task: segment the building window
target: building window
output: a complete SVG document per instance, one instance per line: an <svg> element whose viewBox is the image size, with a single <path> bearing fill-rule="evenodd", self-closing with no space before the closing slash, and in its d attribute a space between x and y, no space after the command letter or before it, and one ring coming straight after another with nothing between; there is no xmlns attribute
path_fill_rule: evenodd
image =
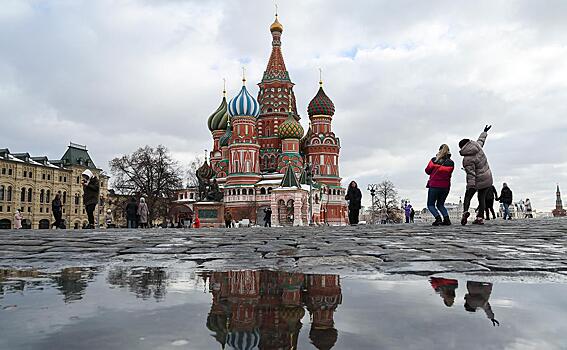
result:
<svg viewBox="0 0 567 350"><path fill-rule="evenodd" d="M66 192L63 192L63 204L66 204L67 196Z"/></svg>
<svg viewBox="0 0 567 350"><path fill-rule="evenodd" d="M40 203L44 203L44 199L45 191L42 189L40 192Z"/></svg>
<svg viewBox="0 0 567 350"><path fill-rule="evenodd" d="M27 209L28 213L31 213L31 207L28 206Z"/></svg>
<svg viewBox="0 0 567 350"><path fill-rule="evenodd" d="M12 175L13 174L13 170L12 169L8 169L8 175Z"/></svg>
<svg viewBox="0 0 567 350"><path fill-rule="evenodd" d="M40 213L43 213L43 207L40 207Z"/></svg>
<svg viewBox="0 0 567 350"><path fill-rule="evenodd" d="M46 202L49 203L50 201L50 197L51 193L50 190L47 190L46 193Z"/></svg>
<svg viewBox="0 0 567 350"><path fill-rule="evenodd" d="M30 171L28 175L30 175L27 177L32 178L33 178L33 173Z"/></svg>
<svg viewBox="0 0 567 350"><path fill-rule="evenodd" d="M4 185L1 185L0 188L0 201L3 201L4 199L4 195L5 189Z"/></svg>
<svg viewBox="0 0 567 350"><path fill-rule="evenodd" d="M46 213L49 213L49 207L46 207Z"/></svg>
<svg viewBox="0 0 567 350"><path fill-rule="evenodd" d="M50 180L50 174L48 174L47 177L48 180Z"/></svg>
<svg viewBox="0 0 567 350"><path fill-rule="evenodd" d="M7 212L10 212L11 211L11 207L9 206L7 206Z"/></svg>
<svg viewBox="0 0 567 350"><path fill-rule="evenodd" d="M7 195L6 197L8 198L6 198L8 202L12 201L12 188L13 187L9 186L7 191Z"/></svg>
<svg viewBox="0 0 567 350"><path fill-rule="evenodd" d="M23 171L22 176L25 178L27 176L27 172L25 171Z"/></svg>
<svg viewBox="0 0 567 350"><path fill-rule="evenodd" d="M78 209L76 207L74 210L75 215L76 214L78 213Z"/></svg>
<svg viewBox="0 0 567 350"><path fill-rule="evenodd" d="M63 182L67 182L67 180L66 175L63 179Z"/></svg>
<svg viewBox="0 0 567 350"><path fill-rule="evenodd" d="M28 202L32 202L32 188L29 188L28 190L28 194L27 196Z"/></svg>
<svg viewBox="0 0 567 350"><path fill-rule="evenodd" d="M190 199L194 199L194 194L192 193L190 193Z"/></svg>
<svg viewBox="0 0 567 350"><path fill-rule="evenodd" d="M79 194L76 194L75 197L75 205L79 205L80 203Z"/></svg>
<svg viewBox="0 0 567 350"><path fill-rule="evenodd" d="M26 196L26 190L27 189L23 188L22 187L21 192L20 202L25 202Z"/></svg>
<svg viewBox="0 0 567 350"><path fill-rule="evenodd" d="M59 176L59 182L62 182L62 176Z"/></svg>
<svg viewBox="0 0 567 350"><path fill-rule="evenodd" d="M6 168L2 168L2 175L5 175L6 173Z"/></svg>
<svg viewBox="0 0 567 350"><path fill-rule="evenodd" d="M66 209L64 207L62 211L64 213L66 213Z"/></svg>
<svg viewBox="0 0 567 350"><path fill-rule="evenodd" d="M46 175L44 172L42 175L42 180L45 180L46 179Z"/></svg>
<svg viewBox="0 0 567 350"><path fill-rule="evenodd" d="M80 184L80 176L77 176L76 179L76 184Z"/></svg>

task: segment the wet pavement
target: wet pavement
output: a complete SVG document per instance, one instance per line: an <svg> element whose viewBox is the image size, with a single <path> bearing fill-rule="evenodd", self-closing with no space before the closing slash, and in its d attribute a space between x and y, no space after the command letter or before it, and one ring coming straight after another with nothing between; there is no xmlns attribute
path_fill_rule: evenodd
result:
<svg viewBox="0 0 567 350"><path fill-rule="evenodd" d="M72 230L0 231L0 267L19 268L39 268L45 270L56 270L66 267L112 265L181 266L196 271L243 269L269 269L311 273L337 273L343 275L383 275L389 277L398 275L467 274L510 277L522 279L531 278L563 281L567 280L567 219L504 222L492 221L483 227L473 226L457 226L434 228L424 225L373 226L217 229L180 230L174 229L76 231Z"/></svg>
<svg viewBox="0 0 567 350"><path fill-rule="evenodd" d="M528 283L504 281L491 283L467 276L452 278L418 276L396 281L325 274L309 274L262 270L254 270L196 273L183 268L110 266L94 268L81 267L49 272L7 269L0 270L0 349L22 350L27 349L225 349L461 349L566 349L567 340L567 283Z"/></svg>

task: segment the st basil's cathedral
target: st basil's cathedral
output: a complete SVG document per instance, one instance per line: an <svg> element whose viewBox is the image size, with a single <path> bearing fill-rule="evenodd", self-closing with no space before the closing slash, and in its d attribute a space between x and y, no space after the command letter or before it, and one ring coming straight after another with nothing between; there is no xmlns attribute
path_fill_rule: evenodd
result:
<svg viewBox="0 0 567 350"><path fill-rule="evenodd" d="M221 211L229 210L235 221L246 219L253 223L262 224L265 209L270 207L272 211L272 224L301 226L310 223L316 224L343 225L347 223L347 212L344 189L341 185L339 170L340 140L331 129L336 106L324 91L321 80L318 91L308 105L309 127L306 133L299 122L294 85L286 68L281 49L283 28L277 17L270 27L272 39L272 52L260 83L257 98L253 97L247 87L245 78L238 94L227 102L225 90L220 104L208 119L208 127L212 134L213 144L209 158L198 171L209 174L215 180L224 194ZM207 223L207 211L197 204L202 223Z"/></svg>

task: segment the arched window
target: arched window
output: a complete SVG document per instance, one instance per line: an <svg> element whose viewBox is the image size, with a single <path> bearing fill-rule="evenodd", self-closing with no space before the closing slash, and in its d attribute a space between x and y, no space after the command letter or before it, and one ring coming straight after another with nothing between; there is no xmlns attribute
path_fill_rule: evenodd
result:
<svg viewBox="0 0 567 350"><path fill-rule="evenodd" d="M0 187L0 201L4 201L4 197L5 187L6 186L2 185Z"/></svg>
<svg viewBox="0 0 567 350"><path fill-rule="evenodd" d="M241 194L241 190L239 189L237 189L237 195L240 195Z"/></svg>
<svg viewBox="0 0 567 350"><path fill-rule="evenodd" d="M8 198L6 198L8 202L12 201L12 188L13 187L9 186L7 191L7 195L6 197Z"/></svg>
<svg viewBox="0 0 567 350"><path fill-rule="evenodd" d="M80 203L80 196L77 192L77 194L75 194L75 198L74 203L75 205L79 205Z"/></svg>
<svg viewBox="0 0 567 350"><path fill-rule="evenodd" d="M261 188L260 190L260 194L263 195L267 194L266 193L266 189L265 188Z"/></svg>
<svg viewBox="0 0 567 350"><path fill-rule="evenodd" d="M273 193L272 192L272 187L268 187L267 192L269 194Z"/></svg>
<svg viewBox="0 0 567 350"><path fill-rule="evenodd" d="M26 196L26 190L27 189L23 188L22 187L21 192L20 202L25 202Z"/></svg>
<svg viewBox="0 0 567 350"><path fill-rule="evenodd" d="M254 191L251 187L248 191L249 196L250 195L253 195L254 193Z"/></svg>
<svg viewBox="0 0 567 350"><path fill-rule="evenodd" d="M40 192L40 203L44 203L45 190L41 189Z"/></svg>
<svg viewBox="0 0 567 350"><path fill-rule="evenodd" d="M29 188L27 194L27 196L28 202L32 202L32 188Z"/></svg>
<svg viewBox="0 0 567 350"><path fill-rule="evenodd" d="M50 203L51 201L51 197L50 199L51 193L49 189L46 192L46 203Z"/></svg>
<svg viewBox="0 0 567 350"><path fill-rule="evenodd" d="M62 199L62 203L65 204L66 204L67 197L67 193L65 192L63 192Z"/></svg>

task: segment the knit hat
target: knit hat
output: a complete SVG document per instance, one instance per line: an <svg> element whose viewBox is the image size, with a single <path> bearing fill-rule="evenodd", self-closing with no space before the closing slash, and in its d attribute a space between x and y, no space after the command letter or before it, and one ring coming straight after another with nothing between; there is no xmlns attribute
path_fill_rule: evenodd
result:
<svg viewBox="0 0 567 350"><path fill-rule="evenodd" d="M459 143L459 148L461 149L471 140L467 139L462 139Z"/></svg>

